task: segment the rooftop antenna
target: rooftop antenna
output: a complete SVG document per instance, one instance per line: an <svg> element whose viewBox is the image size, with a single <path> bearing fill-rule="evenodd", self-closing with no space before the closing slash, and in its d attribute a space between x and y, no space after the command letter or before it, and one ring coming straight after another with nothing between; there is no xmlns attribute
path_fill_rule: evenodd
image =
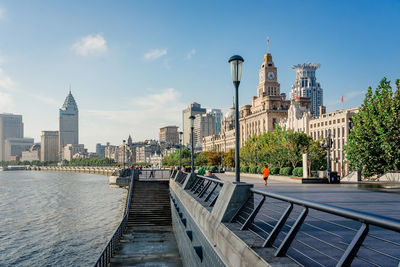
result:
<svg viewBox="0 0 400 267"><path fill-rule="evenodd" d="M269 51L269 36L267 36L267 54Z"/></svg>
<svg viewBox="0 0 400 267"><path fill-rule="evenodd" d="M69 86L69 92L71 95L71 83Z"/></svg>

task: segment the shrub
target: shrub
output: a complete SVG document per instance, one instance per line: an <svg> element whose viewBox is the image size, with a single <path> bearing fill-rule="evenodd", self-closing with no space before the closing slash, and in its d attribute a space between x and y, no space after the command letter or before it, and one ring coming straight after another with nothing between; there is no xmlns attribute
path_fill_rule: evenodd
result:
<svg viewBox="0 0 400 267"><path fill-rule="evenodd" d="M293 169L293 175L296 176L301 177L303 174L303 168L301 167L295 167L297 168Z"/></svg>
<svg viewBox="0 0 400 267"><path fill-rule="evenodd" d="M242 166L241 168L240 166L240 171L244 173L248 173L249 169L249 167L247 166Z"/></svg>
<svg viewBox="0 0 400 267"><path fill-rule="evenodd" d="M217 171L217 167L215 166L211 166L210 170L213 172L216 172Z"/></svg>
<svg viewBox="0 0 400 267"><path fill-rule="evenodd" d="M260 174L262 174L262 171L264 167L260 166L257 168L257 173Z"/></svg>
<svg viewBox="0 0 400 267"><path fill-rule="evenodd" d="M253 174L256 174L258 169L257 166L254 166L250 167L250 168L249 172Z"/></svg>
<svg viewBox="0 0 400 267"><path fill-rule="evenodd" d="M284 167L280 169L279 174L282 175L287 176L292 175L292 172L293 168L291 167Z"/></svg>
<svg viewBox="0 0 400 267"><path fill-rule="evenodd" d="M270 172L272 175L276 175L280 174L280 168L278 167L272 167L270 168Z"/></svg>

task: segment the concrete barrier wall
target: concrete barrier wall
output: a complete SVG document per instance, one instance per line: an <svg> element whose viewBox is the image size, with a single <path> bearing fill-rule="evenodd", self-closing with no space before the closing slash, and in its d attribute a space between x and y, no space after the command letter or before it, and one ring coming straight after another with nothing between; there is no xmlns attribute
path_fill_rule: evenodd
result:
<svg viewBox="0 0 400 267"><path fill-rule="evenodd" d="M260 266L270 266L263 259L242 240L237 236L225 225L221 222L221 216L215 216L188 193L174 181L170 179L170 191L175 203L172 202L172 211L174 232L176 237L183 262L187 266L249 266L253 267ZM224 196L220 195L214 207L223 206L229 207L229 205L224 205L218 204L218 201L227 201ZM203 257L202 262L194 248L201 246ZM192 241L188 236L187 231L192 231Z"/></svg>

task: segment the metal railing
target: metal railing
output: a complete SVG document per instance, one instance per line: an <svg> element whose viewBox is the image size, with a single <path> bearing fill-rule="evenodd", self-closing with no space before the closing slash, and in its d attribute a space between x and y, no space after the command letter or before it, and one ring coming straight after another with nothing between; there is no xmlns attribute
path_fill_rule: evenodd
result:
<svg viewBox="0 0 400 267"><path fill-rule="evenodd" d="M207 207L213 207L215 203L218 198L221 188L222 189L224 182L215 176L211 177L196 175L196 179L193 182L188 189L191 194L196 197L197 200L200 200L200 203Z"/></svg>
<svg viewBox="0 0 400 267"><path fill-rule="evenodd" d="M100 267L107 266L111 259L123 235L126 230L128 222L129 213L132 197L134 182L135 175L137 176L138 174L136 169L132 173L128 196L126 204L124 217L111 238L107 244L106 245L100 256L94 266L96 267Z"/></svg>
<svg viewBox="0 0 400 267"><path fill-rule="evenodd" d="M139 179L142 180L169 180L170 176L170 170L168 169L141 169L143 170L138 170L139 172Z"/></svg>
<svg viewBox="0 0 400 267"><path fill-rule="evenodd" d="M262 247L272 247L276 248L275 256L288 256L301 265L310 266L351 266L398 266L400 258L400 221L389 218L371 214L295 198L251 188L252 195L236 214L231 221L239 224L242 230L248 230L259 236L263 241Z"/></svg>
<svg viewBox="0 0 400 267"><path fill-rule="evenodd" d="M190 173L186 173L184 172L178 171L175 176L175 181L181 185L183 185L183 183L184 183L186 179L189 174Z"/></svg>

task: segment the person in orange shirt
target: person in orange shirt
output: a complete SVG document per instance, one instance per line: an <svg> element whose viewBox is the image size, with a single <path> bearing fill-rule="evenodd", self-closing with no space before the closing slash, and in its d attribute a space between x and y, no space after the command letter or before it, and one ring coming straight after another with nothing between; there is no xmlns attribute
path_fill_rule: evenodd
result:
<svg viewBox="0 0 400 267"><path fill-rule="evenodd" d="M265 186L267 186L267 182L269 175L270 172L267 166L268 165L264 165L264 167L262 171L263 175L264 182Z"/></svg>

